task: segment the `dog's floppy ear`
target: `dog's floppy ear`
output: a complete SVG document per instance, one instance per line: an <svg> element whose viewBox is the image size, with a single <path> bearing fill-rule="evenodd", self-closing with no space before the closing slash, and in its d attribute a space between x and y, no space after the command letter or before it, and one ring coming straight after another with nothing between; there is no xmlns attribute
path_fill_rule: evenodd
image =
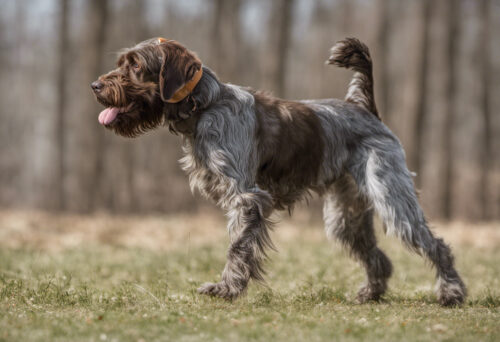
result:
<svg viewBox="0 0 500 342"><path fill-rule="evenodd" d="M183 89L186 84L191 81L196 81L200 80L193 80L196 76L201 77L200 71L203 65L196 55L175 41L167 41L161 38L158 41L159 48L161 49L163 58L159 78L159 83L161 99L166 102L175 103L180 101L185 98L192 89Z"/></svg>

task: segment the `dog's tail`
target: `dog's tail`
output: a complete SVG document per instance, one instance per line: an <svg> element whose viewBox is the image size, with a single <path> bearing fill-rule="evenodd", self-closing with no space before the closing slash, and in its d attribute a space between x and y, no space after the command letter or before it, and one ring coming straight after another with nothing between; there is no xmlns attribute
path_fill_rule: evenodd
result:
<svg viewBox="0 0 500 342"><path fill-rule="evenodd" d="M367 110L380 119L375 103L373 86L372 63L368 47L356 38L347 38L336 43L331 49L331 55L325 63L354 70L355 73L349 85L348 92L344 101L353 103Z"/></svg>

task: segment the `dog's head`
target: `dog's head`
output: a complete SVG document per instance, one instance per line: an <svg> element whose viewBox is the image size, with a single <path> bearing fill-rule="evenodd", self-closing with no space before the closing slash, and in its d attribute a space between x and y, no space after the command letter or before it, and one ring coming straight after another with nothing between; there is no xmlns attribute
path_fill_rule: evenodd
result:
<svg viewBox="0 0 500 342"><path fill-rule="evenodd" d="M172 109L186 102L188 97L202 76L202 64L195 54L177 42L160 38L156 38L144 41L131 48L124 50L118 57L117 68L104 75L100 76L91 86L98 101L106 107L99 115L99 122L116 133L128 137L136 136L163 123L166 109Z"/></svg>

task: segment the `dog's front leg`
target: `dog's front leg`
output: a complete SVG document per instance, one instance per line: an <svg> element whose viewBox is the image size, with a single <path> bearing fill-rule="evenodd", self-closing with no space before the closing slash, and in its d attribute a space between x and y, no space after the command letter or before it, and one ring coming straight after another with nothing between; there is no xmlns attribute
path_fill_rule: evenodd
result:
<svg viewBox="0 0 500 342"><path fill-rule="evenodd" d="M262 264L266 256L266 250L273 247L269 234L270 225L268 218L272 210L272 203L271 196L266 192L259 189L254 189L246 193L235 196L228 213L229 219L228 228L231 238L231 242L227 256L227 262L223 271L221 281L217 283L205 283L198 289L200 293L229 299L233 299L245 292L250 278L263 282L264 273Z"/></svg>

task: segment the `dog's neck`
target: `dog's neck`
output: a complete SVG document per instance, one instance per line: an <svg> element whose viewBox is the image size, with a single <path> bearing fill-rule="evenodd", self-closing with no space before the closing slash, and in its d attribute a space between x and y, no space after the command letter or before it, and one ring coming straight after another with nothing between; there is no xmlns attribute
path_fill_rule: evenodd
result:
<svg viewBox="0 0 500 342"><path fill-rule="evenodd" d="M218 79L216 75L207 67L203 66L203 74L196 86L186 98L177 103L165 103L163 111L169 128L171 132L186 135L194 135L197 122L201 113L213 103L220 99L221 89L223 85Z"/></svg>

